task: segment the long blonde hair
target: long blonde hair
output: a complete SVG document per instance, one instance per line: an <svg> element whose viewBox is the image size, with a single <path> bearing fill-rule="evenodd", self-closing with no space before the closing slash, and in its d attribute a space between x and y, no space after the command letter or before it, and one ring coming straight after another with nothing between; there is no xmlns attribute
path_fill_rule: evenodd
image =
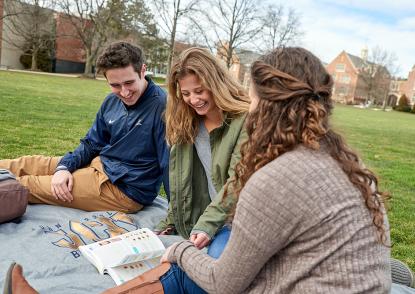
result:
<svg viewBox="0 0 415 294"><path fill-rule="evenodd" d="M190 74L196 75L200 80L202 86L211 92L213 100L219 109L231 116L236 116L248 112L250 100L242 86L231 77L227 69L222 66L219 61L206 50L201 48L194 47L183 51L179 58L172 67L168 81L169 92L166 113L166 137L169 145L191 143L193 143L198 130L198 115L191 107L184 102L180 89L179 80Z"/></svg>

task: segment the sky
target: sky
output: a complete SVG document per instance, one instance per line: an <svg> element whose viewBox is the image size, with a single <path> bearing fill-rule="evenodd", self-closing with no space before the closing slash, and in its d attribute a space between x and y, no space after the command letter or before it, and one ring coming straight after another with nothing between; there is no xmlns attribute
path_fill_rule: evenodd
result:
<svg viewBox="0 0 415 294"><path fill-rule="evenodd" d="M322 61L329 63L343 50L358 57L365 46L370 50L377 45L388 52L396 54L399 67L398 75L405 78L415 64L415 0L362 0L358 1L352 0L347 1L335 0L295 0L287 3L286 7L290 6L299 13L303 30L305 34L299 44L316 54ZM269 3L279 4L279 1L269 0Z"/></svg>

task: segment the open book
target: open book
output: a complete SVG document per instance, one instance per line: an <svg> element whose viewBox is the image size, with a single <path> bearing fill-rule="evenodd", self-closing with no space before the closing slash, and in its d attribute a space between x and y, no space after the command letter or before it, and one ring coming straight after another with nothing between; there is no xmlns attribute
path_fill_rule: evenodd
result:
<svg viewBox="0 0 415 294"><path fill-rule="evenodd" d="M97 268L100 274L109 274L113 279L117 285L119 285L133 278L158 265L161 257L165 250L165 247L158 237L149 229L143 228L114 237L83 246L80 246L79 249L84 256Z"/></svg>

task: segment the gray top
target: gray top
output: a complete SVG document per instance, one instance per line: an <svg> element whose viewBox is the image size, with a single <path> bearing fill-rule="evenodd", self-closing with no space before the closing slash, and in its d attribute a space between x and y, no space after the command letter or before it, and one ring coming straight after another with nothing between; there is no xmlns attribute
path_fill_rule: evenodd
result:
<svg viewBox="0 0 415 294"><path fill-rule="evenodd" d="M212 200L216 197L217 193L212 181L211 171L212 159L209 133L206 128L203 121L200 121L199 130L194 143L198 156L202 164L207 178L209 195L211 200Z"/></svg>
<svg viewBox="0 0 415 294"><path fill-rule="evenodd" d="M377 233L372 221L372 217L365 205L361 193L351 182L335 160L323 151L314 151L304 147L299 147L295 150L284 154L257 171L249 180L241 192L232 226L232 232L228 243L219 259L215 260L197 249L188 241L178 243L172 248L168 257L170 262L177 262L190 278L208 292L225 294L232 293L389 293L391 287L390 258L390 248L379 243Z"/></svg>

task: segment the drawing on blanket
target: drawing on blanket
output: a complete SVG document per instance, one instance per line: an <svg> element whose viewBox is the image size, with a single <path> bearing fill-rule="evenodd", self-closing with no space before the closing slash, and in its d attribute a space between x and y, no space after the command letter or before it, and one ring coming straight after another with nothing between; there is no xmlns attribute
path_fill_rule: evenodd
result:
<svg viewBox="0 0 415 294"><path fill-rule="evenodd" d="M122 232L131 231L141 228L154 228L160 221L166 217L168 203L166 199L157 197L152 204L134 214L123 215L119 213L98 211L92 212L87 212L75 209L48 205L29 205L20 223L8 223L0 225L0 290L4 284L5 272L12 261L23 265L25 275L31 283L40 293L57 294L61 293L70 294L92 294L99 293L115 285L110 276L98 274L96 268L80 255L76 245L93 242L92 240L115 235ZM161 240L165 247L183 239L178 236L162 236ZM50 233L59 231L61 233Z"/></svg>
<svg viewBox="0 0 415 294"><path fill-rule="evenodd" d="M71 249L70 253L75 258L81 257L80 256L79 246L88 244L109 238L138 229L138 226L135 224L133 219L126 214L121 212L113 212L109 211L92 214L90 218L85 218L81 221L71 220L65 225L65 224L58 223L52 226L48 225L44 226L40 225L41 230L52 239L51 244L59 247Z"/></svg>

